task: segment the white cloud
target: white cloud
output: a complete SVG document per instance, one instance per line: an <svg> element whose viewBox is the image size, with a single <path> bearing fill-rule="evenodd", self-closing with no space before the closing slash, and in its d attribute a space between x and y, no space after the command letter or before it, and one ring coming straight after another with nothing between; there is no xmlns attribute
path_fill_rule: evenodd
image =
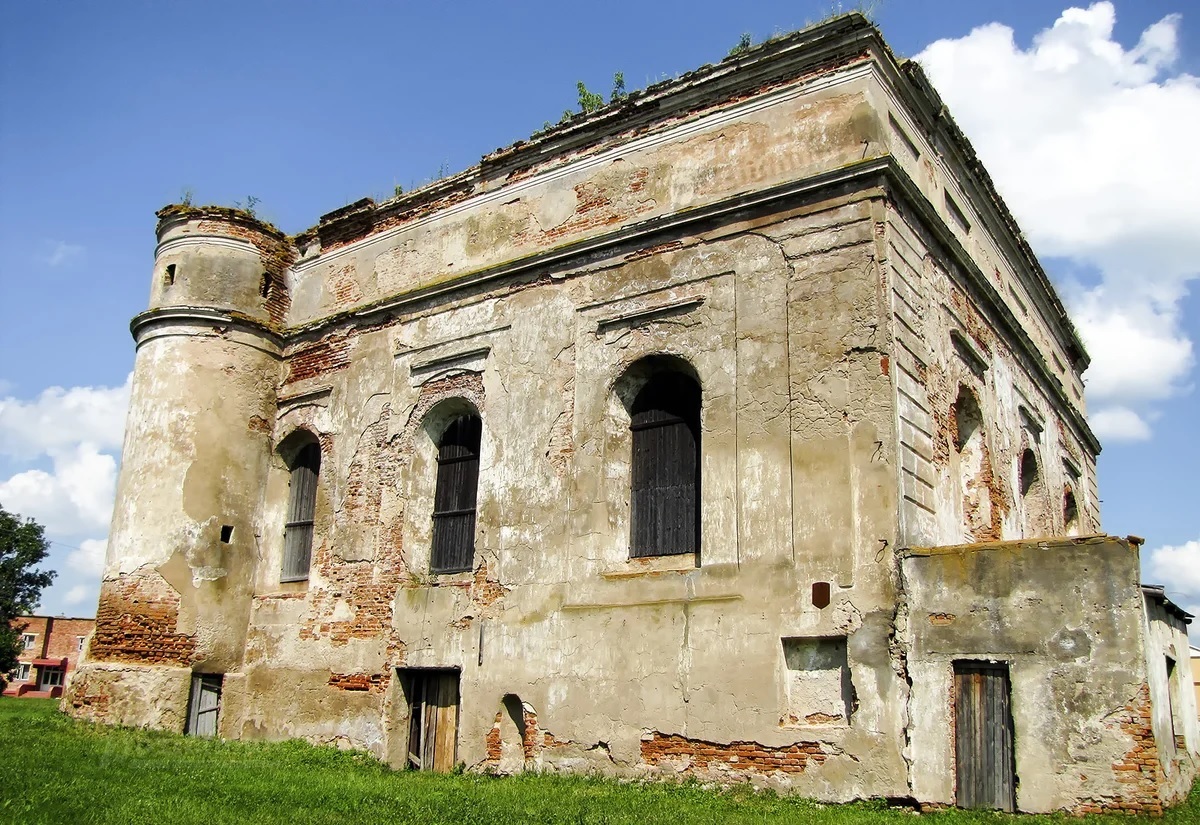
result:
<svg viewBox="0 0 1200 825"><path fill-rule="evenodd" d="M66 594L62 597L62 602L67 605L80 605L98 598L98 589L84 585L76 585L69 589Z"/></svg>
<svg viewBox="0 0 1200 825"><path fill-rule="evenodd" d="M1094 365L1088 375L1088 395L1098 422L1147 438L1147 412L1154 402L1190 388L1187 379L1195 363L1193 347L1180 326L1179 307L1189 281L1200 275L1200 214L1186 181L1200 180L1200 156L1182 149L1180 141L1200 130L1200 77L1170 71L1178 56L1179 14L1166 17L1143 31L1136 45L1128 49L1112 38L1116 14L1111 2L1095 2L1086 9L1070 8L1022 49L1007 26L993 22L957 39L936 41L916 56L973 144L1038 253L1067 258L1099 270L1100 284L1061 284Z"/></svg>
<svg viewBox="0 0 1200 825"><path fill-rule="evenodd" d="M25 401L11 397L0 398L0 453L21 459L29 459L83 442L91 443L99 450L118 450L121 446L132 378L132 373L120 387L51 387L46 389L33 401Z"/></svg>
<svg viewBox="0 0 1200 825"><path fill-rule="evenodd" d="M52 535L77 535L107 531L114 499L117 465L114 456L99 452L94 445L84 442L71 448L57 449L52 452L53 473L35 469L23 471L0 483L0 503L5 509L36 520Z"/></svg>
<svg viewBox="0 0 1200 825"><path fill-rule="evenodd" d="M0 506L40 522L50 536L93 536L107 532L115 490L118 451L121 445L130 389L129 377L121 387L51 387L32 400L0 398L0 454L15 460L41 464L0 480Z"/></svg>
<svg viewBox="0 0 1200 825"><path fill-rule="evenodd" d="M1094 363L1087 373L1087 387L1090 398L1106 403L1135 404L1149 400L1161 400L1187 388L1185 381L1194 366L1193 344L1178 331L1177 311L1173 308L1164 311L1140 302L1121 302L1108 299L1111 288L1102 285L1071 297L1072 316L1079 327Z"/></svg>
<svg viewBox="0 0 1200 825"><path fill-rule="evenodd" d="M1128 442L1145 441L1151 437L1150 425L1137 413L1125 407L1114 406L1102 409L1089 415L1089 421L1097 436L1103 440Z"/></svg>
<svg viewBox="0 0 1200 825"><path fill-rule="evenodd" d="M107 538L103 539L89 539L82 541L78 548L72 551L67 558L67 565L75 572L81 575L98 579L102 574L107 547Z"/></svg>
<svg viewBox="0 0 1200 825"><path fill-rule="evenodd" d="M58 267L82 256L85 250L83 246L62 241L56 241L51 243L49 251L41 257L42 262L51 267Z"/></svg>
<svg viewBox="0 0 1200 825"><path fill-rule="evenodd" d="M1147 582L1165 584L1169 598L1194 615L1200 616L1200 540L1192 540L1176 546L1166 545L1152 550L1143 556L1144 578ZM1193 623L1191 630L1192 642L1200 645L1200 623Z"/></svg>

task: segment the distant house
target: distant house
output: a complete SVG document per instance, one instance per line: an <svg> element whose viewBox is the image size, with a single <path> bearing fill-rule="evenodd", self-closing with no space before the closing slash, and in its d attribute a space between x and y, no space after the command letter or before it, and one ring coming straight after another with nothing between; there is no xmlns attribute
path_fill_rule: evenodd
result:
<svg viewBox="0 0 1200 825"><path fill-rule="evenodd" d="M20 616L13 621L16 626L24 625L22 632L24 647L18 658L17 668L8 674L8 684L2 694L6 696L56 698L61 696L69 676L75 669L95 625L95 619L40 616Z"/></svg>

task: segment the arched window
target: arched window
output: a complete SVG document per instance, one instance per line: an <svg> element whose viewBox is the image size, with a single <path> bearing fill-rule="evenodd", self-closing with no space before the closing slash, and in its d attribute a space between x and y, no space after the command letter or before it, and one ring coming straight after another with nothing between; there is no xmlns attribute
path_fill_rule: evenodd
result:
<svg viewBox="0 0 1200 825"><path fill-rule="evenodd" d="M321 458L320 444L314 440L306 440L296 453L290 468L290 487L287 520L285 527L283 564L281 581L297 581L307 579L310 566L316 494Z"/></svg>
<svg viewBox="0 0 1200 825"><path fill-rule="evenodd" d="M1022 454L1019 471L1020 491L1023 496L1028 494L1033 486L1038 480L1039 473L1036 455L1032 448L1026 448Z"/></svg>
<svg viewBox="0 0 1200 825"><path fill-rule="evenodd" d="M636 396L631 409L632 455L630 557L640 557L695 553L699 550L700 522L700 428L701 390L694 380L680 372L661 372L652 376Z"/></svg>
<svg viewBox="0 0 1200 825"><path fill-rule="evenodd" d="M451 421L438 443L438 466L434 501L431 573L444 573L468 571L472 568L473 560L480 445L482 427L480 418L475 415L462 415Z"/></svg>

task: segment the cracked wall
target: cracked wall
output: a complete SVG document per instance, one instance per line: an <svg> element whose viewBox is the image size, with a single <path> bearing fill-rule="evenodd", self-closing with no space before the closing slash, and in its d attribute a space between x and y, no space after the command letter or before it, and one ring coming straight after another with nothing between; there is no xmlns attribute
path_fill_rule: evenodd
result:
<svg viewBox="0 0 1200 825"><path fill-rule="evenodd" d="M1000 662L1010 670L1018 810L1031 812L1061 810L1083 813L1114 810L1160 813L1165 805L1182 798L1195 775L1195 745L1182 746L1169 767L1163 763L1162 743L1171 739L1152 729L1151 720L1167 703L1150 701L1151 671L1161 657L1159 644L1146 644L1136 545L1110 537L995 543L907 551L902 562L909 616L905 631L914 686L910 698L912 752L921 755L913 774L915 797L930 803L954 804L956 791L952 669L955 661Z"/></svg>
<svg viewBox="0 0 1200 825"><path fill-rule="evenodd" d="M454 675L458 698L453 759L476 771L544 770L746 781L832 801L879 796L942 800L946 790L921 772L946 744L913 727L935 674L908 654L921 621L906 602L897 547L1098 529L1093 444L1074 387L1084 357L989 185L963 162L961 138L910 104L919 90L860 17L829 24L836 49L784 38L754 59L699 71L601 117L492 154L476 168L384 203L351 203L287 244L271 228L228 210L182 207L162 210L151 308L132 323L139 354L97 636L66 701L80 716L182 730L191 673L224 673L219 733L242 739L294 738L365 749L397 766L407 762L410 697L401 682ZM683 370L701 386L699 553L630 559L631 403L647 379L663 366ZM468 412L482 419L473 567L462 574L429 572L438 438L451 418ZM281 583L291 446L303 431L322 445L308 580ZM1016 458L1035 447L1041 460L1039 499L1021 492ZM949 190L976 233L948 224L944 196ZM969 437L954 405L964 390L978 407ZM938 610L929 627L965 626L958 605ZM1071 487L1078 504L1073 523L1051 493ZM989 651L994 642L982 631L971 644Z"/></svg>

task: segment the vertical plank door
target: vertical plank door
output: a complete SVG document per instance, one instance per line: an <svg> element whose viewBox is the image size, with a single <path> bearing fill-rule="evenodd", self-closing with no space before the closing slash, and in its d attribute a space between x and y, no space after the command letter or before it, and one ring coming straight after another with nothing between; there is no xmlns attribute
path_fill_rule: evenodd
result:
<svg viewBox="0 0 1200 825"><path fill-rule="evenodd" d="M997 809L1012 812L1015 808L1015 773L1009 673L1007 665L978 662L954 662L956 779L957 783L957 806L965 808Z"/></svg>

